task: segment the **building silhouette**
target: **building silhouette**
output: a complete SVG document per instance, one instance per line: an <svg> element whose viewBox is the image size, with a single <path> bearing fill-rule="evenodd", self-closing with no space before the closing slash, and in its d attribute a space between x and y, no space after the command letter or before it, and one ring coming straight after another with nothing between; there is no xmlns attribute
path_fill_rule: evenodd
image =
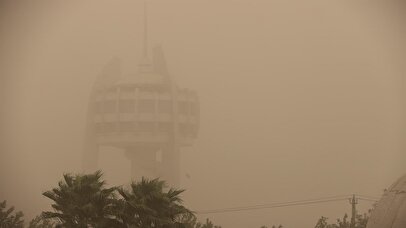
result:
<svg viewBox="0 0 406 228"><path fill-rule="evenodd" d="M373 210L373 211L367 225L367 228L406 228L406 175L397 180L390 188L385 191L382 197L378 202Z"/></svg>
<svg viewBox="0 0 406 228"><path fill-rule="evenodd" d="M98 152L101 147L108 146L124 149L125 155L131 162L131 178L136 179L143 177L153 178L159 177L173 186L179 185L180 179L180 147L190 146L197 135L199 124L199 102L197 94L193 90L179 88L168 72L163 50L160 46L153 48L151 58L148 54L147 35L147 17L145 9L144 28L144 39L143 54L136 73L131 75L125 75L121 74L120 61L116 58L106 65L101 74L96 80L90 95L87 122L86 136L84 154L84 170L89 171L97 169Z"/></svg>

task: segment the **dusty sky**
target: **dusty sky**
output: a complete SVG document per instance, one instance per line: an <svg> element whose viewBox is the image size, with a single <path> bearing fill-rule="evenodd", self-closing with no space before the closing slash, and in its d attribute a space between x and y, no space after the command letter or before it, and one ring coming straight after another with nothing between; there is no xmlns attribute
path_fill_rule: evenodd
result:
<svg viewBox="0 0 406 228"><path fill-rule="evenodd" d="M195 89L199 94L201 105L201 128L194 146L182 150L182 187L187 189L184 198L187 205L194 210L201 210L313 198L356 193L366 195L379 196L385 188L405 171L406 158L402 152L404 106L403 78L405 71L405 39L403 11L396 3L383 5L379 1L269 0L225 0L219 1L149 0L150 44L163 44L171 73L180 86ZM141 53L142 29L142 1L130 0L92 0L86 1L2 3L0 18L1 127L0 176L0 200L6 199L30 218L48 208L51 203L40 194L56 185L63 172L80 172L87 103L91 86L104 65L115 56L123 61L123 73L134 73ZM311 206L209 215L216 223L226 227L259 227L263 225L283 224L287 227L313 227L318 217L323 215L334 219L350 209L347 201ZM111 148L103 148L98 166L105 171L107 181L111 184L126 184L129 179L129 163L121 151ZM361 212L370 207L370 203L359 204Z"/></svg>

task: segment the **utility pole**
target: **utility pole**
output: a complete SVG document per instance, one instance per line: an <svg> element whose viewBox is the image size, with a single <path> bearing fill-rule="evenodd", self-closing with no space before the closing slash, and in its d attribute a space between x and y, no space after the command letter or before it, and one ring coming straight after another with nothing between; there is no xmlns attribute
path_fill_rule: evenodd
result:
<svg viewBox="0 0 406 228"><path fill-rule="evenodd" d="M352 214L351 219L350 228L355 228L356 217L357 215L356 205L358 204L358 200L355 196L355 193L352 198L349 199L349 201L352 207Z"/></svg>

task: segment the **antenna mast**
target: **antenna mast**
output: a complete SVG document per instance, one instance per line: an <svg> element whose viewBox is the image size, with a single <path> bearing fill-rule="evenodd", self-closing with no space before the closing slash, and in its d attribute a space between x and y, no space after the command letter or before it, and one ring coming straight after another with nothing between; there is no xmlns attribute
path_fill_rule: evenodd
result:
<svg viewBox="0 0 406 228"><path fill-rule="evenodd" d="M146 58L148 57L148 23L147 18L148 20L147 13L147 1L145 0L144 3L144 34L143 53L143 57Z"/></svg>

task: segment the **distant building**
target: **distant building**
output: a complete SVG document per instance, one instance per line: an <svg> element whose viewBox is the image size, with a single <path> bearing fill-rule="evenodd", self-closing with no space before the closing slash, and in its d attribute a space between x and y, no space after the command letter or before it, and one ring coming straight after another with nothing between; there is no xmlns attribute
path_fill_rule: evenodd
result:
<svg viewBox="0 0 406 228"><path fill-rule="evenodd" d="M126 155L131 162L131 175L133 179L138 179L143 176L151 178L160 177L173 186L178 185L180 180L180 147L192 145L194 139L196 138L199 126L199 102L197 94L193 90L179 88L171 77L167 70L166 63L162 49L159 47L153 48L152 59L149 58L147 49L147 28L145 17L144 45L143 56L138 66L138 72L132 75L122 75L119 60L114 60L108 64L96 81L90 97L89 106L86 141L84 153L84 168L88 171L97 169L97 160L99 148L103 146L110 146L124 149Z"/></svg>
<svg viewBox="0 0 406 228"><path fill-rule="evenodd" d="M381 199L377 204L368 222L367 228L406 228L406 175L399 179L387 190L385 192Z"/></svg>

